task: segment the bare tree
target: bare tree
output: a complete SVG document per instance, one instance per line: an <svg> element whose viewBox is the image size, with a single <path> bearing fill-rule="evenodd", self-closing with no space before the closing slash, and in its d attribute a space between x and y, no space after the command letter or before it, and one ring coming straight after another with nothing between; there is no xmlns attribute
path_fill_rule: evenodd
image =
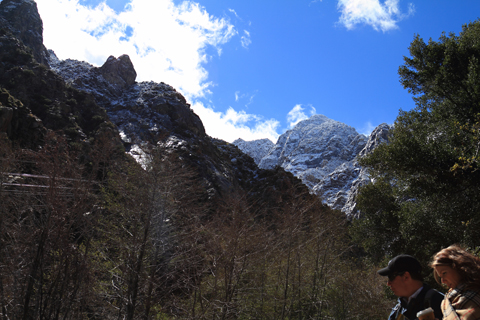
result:
<svg viewBox="0 0 480 320"><path fill-rule="evenodd" d="M89 242L86 233L90 229L87 212L91 210L93 203L90 181L82 177L83 168L78 164L77 157L69 153L67 142L54 134L49 134L43 148L39 151L15 149L6 155L3 147L2 174L2 183L0 195L3 199L0 226L3 230L0 250L1 257L0 279L2 284L3 306L2 312L5 318L39 319L44 318L53 319L77 317L84 312L79 301L89 296L88 280L90 271L88 260Z"/></svg>
<svg viewBox="0 0 480 320"><path fill-rule="evenodd" d="M102 240L102 246L97 248L103 259L99 263L109 267L103 270L104 297L109 303L109 310L126 319L151 319L153 310L157 310L162 299L169 290L165 290L172 276L171 261L177 254L175 249L177 226L181 225L183 212L193 207L189 205L196 200L195 180L190 170L181 167L180 162L176 161L175 155L168 155L155 148L145 149L141 164L134 162L110 174L109 183L105 191L106 209L99 220L98 233Z"/></svg>

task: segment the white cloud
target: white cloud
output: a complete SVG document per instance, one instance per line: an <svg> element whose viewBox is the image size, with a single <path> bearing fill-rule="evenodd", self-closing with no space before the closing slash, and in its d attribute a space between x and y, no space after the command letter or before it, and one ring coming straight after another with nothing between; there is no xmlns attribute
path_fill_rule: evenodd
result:
<svg viewBox="0 0 480 320"><path fill-rule="evenodd" d="M300 121L308 119L310 116L315 114L316 112L315 108L312 106L310 106L310 115L306 115L303 111L304 111L304 109L301 104L297 104L292 109L287 115L287 120L289 123L289 128L292 128Z"/></svg>
<svg viewBox="0 0 480 320"><path fill-rule="evenodd" d="M110 55L119 56L123 54L129 54L137 72L137 81L147 81L164 82L170 84L185 96L201 119L209 135L231 142L240 137L245 140L268 138L275 142L278 137L279 122L275 119L265 120L261 117L243 112L238 112L231 108L226 113L218 112L204 106L198 99L206 96L214 84L208 81L208 74L204 66L210 58L207 54L207 47L213 47L220 56L222 46L239 33L227 18L217 18L208 14L205 8L192 1L179 2L172 0L129 0L124 11L117 13L103 2L94 8L82 5L78 0L36 0L38 9L43 21L45 47L54 50L60 59L69 58L88 62L98 66L102 65ZM251 42L249 32L245 30L241 39L242 46L247 47ZM239 18L234 9L228 10Z"/></svg>
<svg viewBox="0 0 480 320"><path fill-rule="evenodd" d="M280 135L276 132L280 125L278 120L272 119L265 120L261 117L252 114L248 114L244 111L237 112L233 108L229 108L226 113L216 112L211 108L205 107L201 102L195 102L192 106L193 111L201 118L206 129L206 133L212 137L219 138L228 142L232 142L237 139L241 138L246 141L268 138L275 143Z"/></svg>
<svg viewBox="0 0 480 320"><path fill-rule="evenodd" d="M241 38L241 43L244 48L248 48L248 46L252 43L251 39L250 34L247 30L244 30L244 34Z"/></svg>
<svg viewBox="0 0 480 320"><path fill-rule="evenodd" d="M338 7L341 12L340 23L344 24L347 29L353 29L358 24L364 24L372 26L376 31L380 30L384 32L398 28L397 23L401 20L414 13L414 8L413 4L409 3L409 10L408 14L403 14L399 8L399 0L385 0L383 4L378 0L338 0Z"/></svg>
<svg viewBox="0 0 480 320"><path fill-rule="evenodd" d="M60 59L70 58L80 60L84 60L96 65L102 65L110 55L118 56L128 53L138 74L137 81L152 80L158 82L166 82L179 90L189 99L206 96L212 84L208 80L208 74L203 66L209 59L205 49L211 45L220 55L222 46L238 33L235 28L228 20L214 17L208 14L206 10L197 3L188 1L175 5L173 0L131 0L124 11L117 14L103 2L94 9L81 5L78 0L36 0L44 25L44 42L46 47L54 50Z"/></svg>

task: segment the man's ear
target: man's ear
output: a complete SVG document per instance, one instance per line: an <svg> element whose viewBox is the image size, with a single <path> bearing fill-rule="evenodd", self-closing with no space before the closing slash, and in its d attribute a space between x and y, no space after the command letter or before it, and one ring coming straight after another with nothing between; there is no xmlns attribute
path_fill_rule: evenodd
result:
<svg viewBox="0 0 480 320"><path fill-rule="evenodd" d="M411 279L411 276L409 272L407 270L402 276L402 277L404 280Z"/></svg>

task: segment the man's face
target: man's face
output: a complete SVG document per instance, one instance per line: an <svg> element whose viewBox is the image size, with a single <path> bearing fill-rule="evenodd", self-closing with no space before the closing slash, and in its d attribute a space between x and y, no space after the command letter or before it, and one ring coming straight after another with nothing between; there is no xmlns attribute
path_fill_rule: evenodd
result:
<svg viewBox="0 0 480 320"><path fill-rule="evenodd" d="M407 281L406 282L407 278L407 277L406 273L401 274L393 274L388 276L388 279L387 284L391 289L396 296L400 297L404 297L406 298L410 296L410 292L409 287Z"/></svg>

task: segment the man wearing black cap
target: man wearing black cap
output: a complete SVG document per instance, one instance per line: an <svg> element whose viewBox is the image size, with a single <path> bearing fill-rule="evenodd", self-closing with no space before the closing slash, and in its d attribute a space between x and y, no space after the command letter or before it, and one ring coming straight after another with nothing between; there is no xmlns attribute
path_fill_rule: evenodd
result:
<svg viewBox="0 0 480 320"><path fill-rule="evenodd" d="M379 275L388 277L387 285L391 288L394 294L399 297L397 305L392 310L388 320L412 320L417 319L416 313L430 307L434 310L435 318L442 320L443 316L440 305L444 295L439 292L431 288L423 282L423 278L421 273L422 268L418 260L411 256L407 255L399 255L391 260L386 267L378 271Z"/></svg>

